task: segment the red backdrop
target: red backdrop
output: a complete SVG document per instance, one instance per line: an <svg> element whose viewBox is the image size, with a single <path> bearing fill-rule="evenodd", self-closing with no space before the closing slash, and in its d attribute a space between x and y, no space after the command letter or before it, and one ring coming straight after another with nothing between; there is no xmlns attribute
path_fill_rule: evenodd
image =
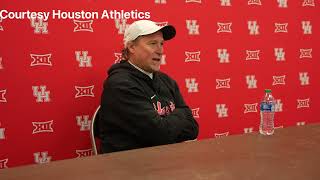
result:
<svg viewBox="0 0 320 180"><path fill-rule="evenodd" d="M120 59L124 27L135 20L135 12L146 16L149 11L151 19L161 24L169 23L177 28L177 36L172 40L165 43L165 55L163 59L162 71L166 72L177 81L185 99L192 109L200 127L199 139L209 138L258 131L259 117L258 104L264 93L264 88L270 88L277 101L275 123L275 127L285 127L312 123L320 121L316 114L316 107L320 107L319 84L320 80L319 69L320 12L318 0L209 0L150 0L146 1L138 0L121 3L115 0L106 2L97 0L59 1L17 1L13 3L7 0L1 2L0 9L4 17L10 12L42 11L49 12L60 10L64 12L75 12L79 11L96 12L101 16L104 10L131 13L129 19L96 18L86 19L53 19L52 13L47 21L11 18L0 19L0 168L5 168L34 163L45 163L56 160L81 157L91 155L91 148L88 127L95 109L99 104L103 81L106 77L106 70Z"/></svg>

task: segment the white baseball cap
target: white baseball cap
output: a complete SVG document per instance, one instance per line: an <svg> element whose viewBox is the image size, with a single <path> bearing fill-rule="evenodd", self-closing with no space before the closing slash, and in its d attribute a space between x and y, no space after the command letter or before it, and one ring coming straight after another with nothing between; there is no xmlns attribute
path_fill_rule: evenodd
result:
<svg viewBox="0 0 320 180"><path fill-rule="evenodd" d="M134 22L127 28L126 28L123 41L124 41L124 45L126 48L127 43L134 40L140 36L145 35L151 34L157 32L157 31L161 31L163 34L163 39L165 40L169 40L176 36L176 31L174 27L171 25L162 26L158 26L155 22L148 20L139 20Z"/></svg>

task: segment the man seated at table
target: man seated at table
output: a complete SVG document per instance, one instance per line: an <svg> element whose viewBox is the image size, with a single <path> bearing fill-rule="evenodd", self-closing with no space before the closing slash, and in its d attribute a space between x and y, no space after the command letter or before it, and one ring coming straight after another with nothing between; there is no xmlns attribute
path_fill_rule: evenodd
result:
<svg viewBox="0 0 320 180"><path fill-rule="evenodd" d="M176 31L174 27L170 25L161 27L157 26L155 22L147 20L140 20L131 24L126 30L124 36L124 48L121 62L112 66L108 71L108 76L104 83L104 87L101 99L101 104L99 126L102 140L101 145L101 151L105 153L147 147L166 144L176 143L197 138L198 132L198 124L194 118L190 109L184 101L176 82L164 73L159 71L163 52L163 47L164 41L172 39L175 35Z"/></svg>

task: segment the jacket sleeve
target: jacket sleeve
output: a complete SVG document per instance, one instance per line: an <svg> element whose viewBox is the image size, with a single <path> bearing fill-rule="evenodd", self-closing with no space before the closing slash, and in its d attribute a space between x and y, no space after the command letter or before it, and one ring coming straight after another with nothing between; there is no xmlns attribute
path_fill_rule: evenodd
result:
<svg viewBox="0 0 320 180"><path fill-rule="evenodd" d="M174 90L175 88L174 94L176 106L176 109L183 111L183 112L185 116L185 123L186 123L185 127L180 133L177 138L178 138L177 141L179 142L183 141L196 139L198 135L199 129L197 121L194 118L192 112L188 106L186 104L181 94L177 84L178 83L174 82Z"/></svg>
<svg viewBox="0 0 320 180"><path fill-rule="evenodd" d="M192 129L190 124L192 124L189 116L192 115L186 107L178 107L170 114L164 117L162 117L156 112L150 99L138 85L124 79L105 84L101 104L106 108L102 108L102 114L108 108L109 113L112 112L114 119L109 119L114 125L119 127L131 134L141 139L141 141L151 145L157 145L173 143L181 140L181 138L190 137L185 135L187 133Z"/></svg>

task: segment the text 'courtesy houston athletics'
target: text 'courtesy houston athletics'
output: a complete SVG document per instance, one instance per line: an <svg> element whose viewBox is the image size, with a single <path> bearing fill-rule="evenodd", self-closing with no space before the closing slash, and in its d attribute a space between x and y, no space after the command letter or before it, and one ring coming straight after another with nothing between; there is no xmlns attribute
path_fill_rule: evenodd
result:
<svg viewBox="0 0 320 180"><path fill-rule="evenodd" d="M37 18L42 19L46 21L49 19L51 13L52 20L53 19L106 19L150 19L150 12L141 12L137 10L126 11L122 10L106 10L102 11L101 16L100 16L99 12L95 11L91 12L85 11L70 11L52 10L52 12L44 12L46 11L38 12L33 12L28 10L26 11L13 11L1 10L0 13L0 18L3 19L32 19Z"/></svg>

